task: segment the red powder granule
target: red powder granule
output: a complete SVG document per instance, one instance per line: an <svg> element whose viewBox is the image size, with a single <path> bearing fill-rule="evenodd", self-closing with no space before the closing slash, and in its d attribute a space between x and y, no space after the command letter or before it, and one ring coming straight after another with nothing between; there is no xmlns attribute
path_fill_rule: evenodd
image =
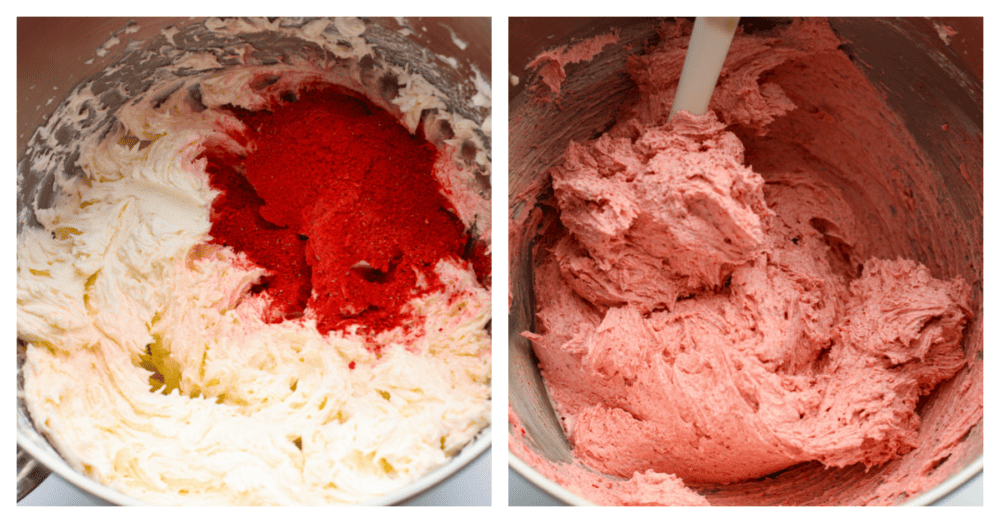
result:
<svg viewBox="0 0 1000 523"><path fill-rule="evenodd" d="M432 168L440 152L420 135L412 135L386 111L339 89L318 86L297 96L282 96L268 111L233 111L248 127L247 135L234 137L251 145L247 158L234 158L215 146L205 152L212 186L224 193L213 202L211 235L214 241L245 253L250 260L273 272L253 292L264 292L273 300L266 321L277 322L301 316L307 306L316 312L319 332L323 333L357 324L374 333L391 329L406 319L401 307L412 298L442 288L432 269L441 258L472 259L481 282L489 277L488 260L481 245L469 240L450 203L442 196Z"/></svg>
<svg viewBox="0 0 1000 523"><path fill-rule="evenodd" d="M354 370L356 367L356 362L352 361L348 364L349 369Z"/></svg>

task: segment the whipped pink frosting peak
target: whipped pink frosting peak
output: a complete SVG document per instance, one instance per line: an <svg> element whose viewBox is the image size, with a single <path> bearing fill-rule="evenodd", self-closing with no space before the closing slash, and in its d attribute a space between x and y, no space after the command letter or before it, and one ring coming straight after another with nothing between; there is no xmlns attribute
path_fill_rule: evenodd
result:
<svg viewBox="0 0 1000 523"><path fill-rule="evenodd" d="M771 215L763 199L763 179L744 165L744 146L711 112L695 116L683 111L666 125L647 125L633 120L586 144L571 143L566 152L564 163L551 170L554 192L559 205L561 222L569 232L553 249L567 283L588 300L602 307L630 303L645 313L657 308L671 308L677 298L703 289L720 288L735 267L752 259L762 248L765 222Z"/></svg>

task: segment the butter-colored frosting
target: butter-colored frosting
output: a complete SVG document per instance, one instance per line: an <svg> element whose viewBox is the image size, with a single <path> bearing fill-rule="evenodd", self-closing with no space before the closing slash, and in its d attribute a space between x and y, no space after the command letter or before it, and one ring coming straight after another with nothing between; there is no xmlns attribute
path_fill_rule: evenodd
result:
<svg viewBox="0 0 1000 523"><path fill-rule="evenodd" d="M210 209L217 192L211 188L201 153L209 145L241 151L229 132L243 125L224 106L260 109L267 94L251 85L252 78L268 73L293 92L297 85L324 80L353 87L352 81L304 64L271 66L238 66L187 80L201 90L200 104L193 104L187 88L160 85L124 106L116 116L116 125L100 140L81 148L78 165L83 174L62 179L52 206L33 209L40 227L23 227L18 237L18 336L25 344L24 399L36 427L74 468L124 493L148 502L168 504L311 504L356 503L394 491L448 462L488 424L491 400L490 296L466 261L444 258L434 268L444 288L409 301L411 324L376 334L363 334L355 327L320 335L313 312L277 324L265 322L268 296L249 292L266 272L229 248L210 243ZM426 102L443 103L426 81L407 76L392 109L413 130ZM456 201L462 218L472 224L489 203L467 194L448 148L441 156L439 178ZM454 140L479 128L441 112L456 123ZM359 20L337 23L357 38ZM479 223L481 239L488 241L488 219ZM220 31L236 22L210 21Z"/></svg>

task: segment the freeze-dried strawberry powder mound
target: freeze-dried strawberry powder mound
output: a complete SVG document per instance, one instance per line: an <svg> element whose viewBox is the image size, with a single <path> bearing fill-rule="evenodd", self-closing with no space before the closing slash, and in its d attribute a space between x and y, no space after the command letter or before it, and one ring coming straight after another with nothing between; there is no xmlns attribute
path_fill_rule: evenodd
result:
<svg viewBox="0 0 1000 523"><path fill-rule="evenodd" d="M336 88L317 86L296 96L285 95L266 111L230 110L248 126L247 134L233 137L250 145L245 159L210 145L204 154L212 186L223 192L213 203L211 236L216 243L232 247L271 272L252 292L265 292L272 299L267 321L278 322L301 316L306 308L314 309L321 334L357 324L370 331L381 332L402 324L407 319L402 306L412 298L442 288L432 268L442 258L474 260L481 281L486 258L483 246L471 241L449 202L442 195L432 171L439 151L418 132L412 135L385 110Z"/></svg>

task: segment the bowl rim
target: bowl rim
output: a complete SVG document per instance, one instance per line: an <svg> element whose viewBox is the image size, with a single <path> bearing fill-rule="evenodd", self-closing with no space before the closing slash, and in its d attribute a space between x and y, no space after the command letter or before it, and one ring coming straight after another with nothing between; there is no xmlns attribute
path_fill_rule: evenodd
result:
<svg viewBox="0 0 1000 523"><path fill-rule="evenodd" d="M983 472L984 468L984 458L983 454L979 454L976 459L961 470L929 490L906 502L903 506L928 506L933 504L956 490L961 486L972 480L978 474Z"/></svg>
<svg viewBox="0 0 1000 523"><path fill-rule="evenodd" d="M566 504L576 506L594 506L594 503L571 492L566 488L543 475L520 458L508 449L508 461L509 467L540 489L551 496Z"/></svg>
<svg viewBox="0 0 1000 523"><path fill-rule="evenodd" d="M543 475L515 454L508 449L508 466L532 484L563 503L576 506L594 506L594 503L571 492L561 485ZM984 458L981 453L976 459L960 471L939 484L902 504L904 506L930 506L970 481L984 470Z"/></svg>
<svg viewBox="0 0 1000 523"><path fill-rule="evenodd" d="M492 446L492 425L487 425L456 455L446 463L403 487L378 497L356 504L362 506L381 506L401 504L427 491L453 475L473 461ZM132 497L79 472L58 455L41 446L19 428L17 435L17 444L35 460L77 488L104 501L121 506L155 506L155 504Z"/></svg>

